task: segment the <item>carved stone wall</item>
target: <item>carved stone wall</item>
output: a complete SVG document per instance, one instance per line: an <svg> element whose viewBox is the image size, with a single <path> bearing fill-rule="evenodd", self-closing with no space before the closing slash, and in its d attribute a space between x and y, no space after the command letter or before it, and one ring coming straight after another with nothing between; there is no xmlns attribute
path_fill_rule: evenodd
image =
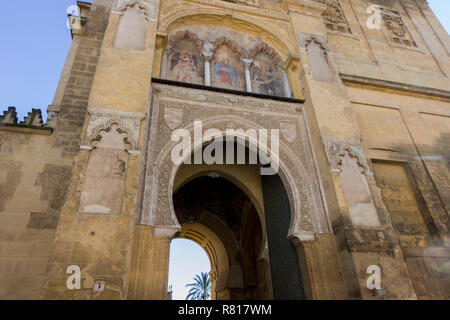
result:
<svg viewBox="0 0 450 320"><path fill-rule="evenodd" d="M121 212L125 178L128 165L128 155L132 152L137 152L137 144L136 140L140 133L140 123L144 115L134 113L97 109L89 109L90 121L88 127L88 133L85 139L85 144L82 148L91 150L88 164L84 178L80 201L80 212L89 213L120 215Z"/></svg>

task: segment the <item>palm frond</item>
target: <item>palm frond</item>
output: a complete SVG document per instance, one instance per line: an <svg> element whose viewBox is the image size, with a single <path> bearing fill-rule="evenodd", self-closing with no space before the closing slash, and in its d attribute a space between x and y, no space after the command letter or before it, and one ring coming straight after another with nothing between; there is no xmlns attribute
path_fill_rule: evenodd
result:
<svg viewBox="0 0 450 320"><path fill-rule="evenodd" d="M186 300L208 300L211 296L211 279L208 273L204 272L203 271L200 275L196 275L194 278L194 282L186 285L186 287L190 287L190 289L186 298Z"/></svg>

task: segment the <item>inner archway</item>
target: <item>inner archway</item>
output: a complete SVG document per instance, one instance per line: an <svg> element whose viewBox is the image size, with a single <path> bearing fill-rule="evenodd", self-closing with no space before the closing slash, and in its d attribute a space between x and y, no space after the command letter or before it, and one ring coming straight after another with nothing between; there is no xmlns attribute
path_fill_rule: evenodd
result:
<svg viewBox="0 0 450 320"><path fill-rule="evenodd" d="M267 260L260 258L264 255L261 251L263 238L262 224L255 207L250 199L240 188L217 173L209 173L192 180L180 187L174 194L173 198L175 212L182 228L176 237L189 239L200 245L207 253L211 264L212 298L224 300L229 299L271 299L271 287L267 276L269 272Z"/></svg>

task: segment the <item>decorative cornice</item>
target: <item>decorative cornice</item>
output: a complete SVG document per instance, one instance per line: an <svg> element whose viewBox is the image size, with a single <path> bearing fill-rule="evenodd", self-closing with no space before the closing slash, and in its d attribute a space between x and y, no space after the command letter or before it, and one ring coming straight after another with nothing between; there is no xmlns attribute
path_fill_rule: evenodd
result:
<svg viewBox="0 0 450 320"><path fill-rule="evenodd" d="M405 92L412 93L420 95L424 95L433 96L446 99L450 99L450 91L432 88L418 86L397 82L379 79L364 77L355 75L341 74L340 75L343 82L346 83L363 85L392 90Z"/></svg>

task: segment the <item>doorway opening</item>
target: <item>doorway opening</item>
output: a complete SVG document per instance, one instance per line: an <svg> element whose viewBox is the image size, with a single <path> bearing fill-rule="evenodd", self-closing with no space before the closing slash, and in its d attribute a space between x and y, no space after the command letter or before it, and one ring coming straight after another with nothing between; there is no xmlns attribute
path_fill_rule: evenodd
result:
<svg viewBox="0 0 450 320"><path fill-rule="evenodd" d="M194 241L190 240L186 237L172 240L170 248L169 273L169 287L168 291L170 300L186 300L188 296L190 289L187 285L195 282L194 278L198 275L205 273L210 277L211 266L209 258L204 249Z"/></svg>

